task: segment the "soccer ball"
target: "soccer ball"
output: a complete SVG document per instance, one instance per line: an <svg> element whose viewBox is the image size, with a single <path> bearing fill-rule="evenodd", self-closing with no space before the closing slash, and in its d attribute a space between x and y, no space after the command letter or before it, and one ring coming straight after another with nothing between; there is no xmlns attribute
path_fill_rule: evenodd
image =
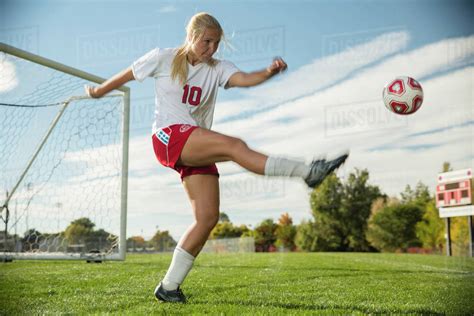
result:
<svg viewBox="0 0 474 316"><path fill-rule="evenodd" d="M421 85L413 78L405 76L400 76L389 82L383 89L383 100L387 108L391 111L397 114L404 115L413 114L421 107L423 100L423 91Z"/></svg>

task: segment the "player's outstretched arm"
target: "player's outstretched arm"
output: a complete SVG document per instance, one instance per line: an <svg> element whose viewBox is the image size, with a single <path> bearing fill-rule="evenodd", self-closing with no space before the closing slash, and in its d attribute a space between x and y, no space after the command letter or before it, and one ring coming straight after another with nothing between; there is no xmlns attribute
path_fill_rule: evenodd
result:
<svg viewBox="0 0 474 316"><path fill-rule="evenodd" d="M258 85L264 82L269 79L275 75L284 71L287 69L287 65L283 59L279 57L275 58L270 66L263 70L249 73L242 72L238 72L232 75L229 79L227 84L227 88L234 87L250 87Z"/></svg>
<svg viewBox="0 0 474 316"><path fill-rule="evenodd" d="M87 94L91 97L95 98L99 98L111 91L122 86L123 85L128 82L135 79L132 71L131 67L130 67L115 75L100 85L98 86L89 86L87 85L84 87Z"/></svg>

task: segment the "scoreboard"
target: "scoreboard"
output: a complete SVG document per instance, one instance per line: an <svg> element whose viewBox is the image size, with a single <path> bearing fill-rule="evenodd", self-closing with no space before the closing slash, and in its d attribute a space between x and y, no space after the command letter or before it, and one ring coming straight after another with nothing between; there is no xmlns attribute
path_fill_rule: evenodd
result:
<svg viewBox="0 0 474 316"><path fill-rule="evenodd" d="M457 216L472 215L473 209L472 205L474 201L472 191L473 184L472 179L472 168L438 174L438 183L436 189L436 204L439 209L440 207L440 213L441 217Z"/></svg>

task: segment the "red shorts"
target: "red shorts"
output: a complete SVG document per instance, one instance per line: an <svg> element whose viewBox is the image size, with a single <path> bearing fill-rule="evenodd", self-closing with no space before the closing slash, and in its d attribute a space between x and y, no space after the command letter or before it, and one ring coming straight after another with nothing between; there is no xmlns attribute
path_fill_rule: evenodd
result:
<svg viewBox="0 0 474 316"><path fill-rule="evenodd" d="M176 124L161 128L152 136L152 141L155 155L160 163L164 166L169 167L177 171L180 174L182 181L186 176L198 174L209 174L219 176L217 168L215 164L201 167L191 167L176 165L179 159L182 151L187 140L193 131L199 127L186 124Z"/></svg>

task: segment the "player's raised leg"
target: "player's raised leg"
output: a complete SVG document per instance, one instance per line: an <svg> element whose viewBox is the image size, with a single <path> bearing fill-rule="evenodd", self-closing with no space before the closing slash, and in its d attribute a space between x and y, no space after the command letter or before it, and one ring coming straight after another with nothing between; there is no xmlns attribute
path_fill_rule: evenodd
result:
<svg viewBox="0 0 474 316"><path fill-rule="evenodd" d="M198 128L191 133L182 151L179 163L188 166L203 166L225 161L233 161L248 170L260 175L290 177L299 177L305 180L308 186L315 187L321 183L327 175L342 165L348 157L348 152L332 160L327 161L324 159L317 160L308 165L301 161L294 160L281 157L269 156L250 149L244 141L238 138L228 136L202 128Z"/></svg>
<svg viewBox="0 0 474 316"><path fill-rule="evenodd" d="M216 132L202 128L197 128L190 135L181 153L178 164L194 167L210 165L217 162L233 161L250 171L260 175L264 175L265 166L268 156L250 149L245 142L238 138L229 136Z"/></svg>
<svg viewBox="0 0 474 316"><path fill-rule="evenodd" d="M193 209L195 221L187 230L180 240L174 252L171 264L163 280L157 287L155 291L155 296L162 301L177 302L185 302L186 299L179 287L191 269L195 258L199 253L207 240L210 233L219 220L219 192L218 177L214 175L191 175L183 179L183 184L187 193Z"/></svg>

